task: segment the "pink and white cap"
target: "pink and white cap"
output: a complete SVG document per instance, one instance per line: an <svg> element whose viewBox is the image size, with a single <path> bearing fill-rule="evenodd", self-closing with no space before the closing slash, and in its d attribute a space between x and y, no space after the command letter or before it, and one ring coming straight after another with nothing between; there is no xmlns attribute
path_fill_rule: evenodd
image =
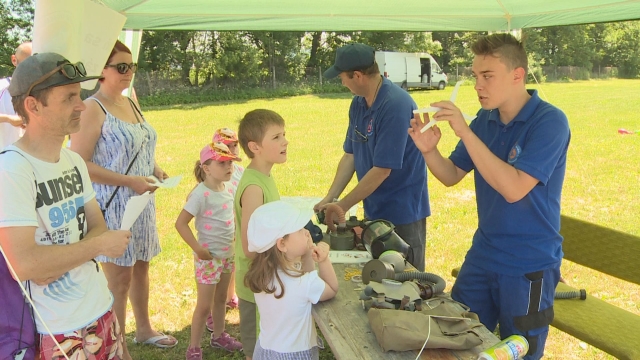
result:
<svg viewBox="0 0 640 360"><path fill-rule="evenodd" d="M212 141L215 143L217 142L221 142L227 145L228 145L235 142L236 143L239 141L236 132L228 128L221 128L215 131Z"/></svg>
<svg viewBox="0 0 640 360"><path fill-rule="evenodd" d="M215 142L207 145L201 150L200 155L200 163L203 164L210 159L216 161L223 162L221 161L235 160L235 161L239 160L239 157L233 154L225 144L221 142Z"/></svg>

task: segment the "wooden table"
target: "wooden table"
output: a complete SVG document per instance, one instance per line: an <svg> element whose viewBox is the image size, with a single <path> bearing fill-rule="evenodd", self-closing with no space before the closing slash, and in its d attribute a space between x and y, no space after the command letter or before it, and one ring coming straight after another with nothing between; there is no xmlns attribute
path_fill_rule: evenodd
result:
<svg viewBox="0 0 640 360"><path fill-rule="evenodd" d="M348 280L344 280L346 264L334 264L339 283L339 290L337 296L329 301L321 302L313 306L312 315L328 343L336 359L355 360L382 359L407 360L416 358L418 351L407 351L401 352L391 351L384 353L381 349L370 327L367 314L362 308L359 298L359 292L355 291L357 284ZM479 353L485 349L499 342L498 338L485 327L481 327L479 333L484 343L469 350L425 349L419 359L453 359L476 360Z"/></svg>

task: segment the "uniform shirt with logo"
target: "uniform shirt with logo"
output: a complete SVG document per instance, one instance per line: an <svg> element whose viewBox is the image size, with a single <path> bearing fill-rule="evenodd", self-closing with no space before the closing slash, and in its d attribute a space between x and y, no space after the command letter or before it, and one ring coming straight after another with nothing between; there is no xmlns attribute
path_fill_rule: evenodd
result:
<svg viewBox="0 0 640 360"><path fill-rule="evenodd" d="M365 214L368 219L386 219L396 225L409 224L430 216L425 162L422 155L408 135L408 130L416 104L408 93L384 77L372 107L368 108L364 97L357 96L353 98L349 112L349 124L343 148L346 153L353 154L356 174L359 182L373 166L391 169L389 177L382 182L378 188L363 201Z"/></svg>
<svg viewBox="0 0 640 360"><path fill-rule="evenodd" d="M536 91L529 90L531 97L515 118L506 125L501 122L499 110L480 110L469 127L497 157L538 180L538 184L522 199L514 203L508 203L503 196L490 186L477 170L474 175L478 213L478 228L474 234L471 248L467 254L466 261L486 270L508 275L515 276L549 268L559 265L563 255L561 246L562 238L559 233L560 223L560 202L562 186L565 174L567 149L570 141L570 132L567 118L561 110L540 99ZM464 144L460 140L455 149L449 157L457 167L468 173L476 168Z"/></svg>
<svg viewBox="0 0 640 360"><path fill-rule="evenodd" d="M36 227L35 242L40 246L63 246L81 241L87 229L84 205L95 197L95 196L84 160L77 154L65 149L61 149L60 160L56 163L45 162L33 157L12 145L0 158L0 227ZM55 334L61 334L82 328L99 318L111 308L112 298L103 272L95 262L89 261L61 275L59 279L43 286L31 282L27 285L36 308L51 331ZM48 333L36 316L37 332L44 334Z"/></svg>
<svg viewBox="0 0 640 360"><path fill-rule="evenodd" d="M8 123L0 123L0 149L12 144L22 136L23 131L20 127L16 127ZM11 115L16 115L12 104L11 96L8 91L8 87L10 83L10 78L0 79L0 114Z"/></svg>
<svg viewBox="0 0 640 360"><path fill-rule="evenodd" d="M234 247L235 223L233 206L234 198L233 196L234 190L232 186L229 182L225 183L223 191L216 191L209 189L202 181L194 189L189 196L183 209L195 217L195 228L197 232L197 239L199 243L208 249L212 256L221 259L226 259L234 256Z"/></svg>

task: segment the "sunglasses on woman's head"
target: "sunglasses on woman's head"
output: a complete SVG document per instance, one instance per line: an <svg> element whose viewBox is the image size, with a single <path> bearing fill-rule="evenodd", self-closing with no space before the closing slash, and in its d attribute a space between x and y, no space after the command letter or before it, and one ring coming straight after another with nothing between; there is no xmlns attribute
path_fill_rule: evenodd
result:
<svg viewBox="0 0 640 360"><path fill-rule="evenodd" d="M42 83L59 71L66 77L71 80L80 77L85 77L87 73L85 68L82 62L78 62L74 64L67 62L65 62L54 69L40 78L30 86L26 94L28 96L30 96L32 90L38 85Z"/></svg>
<svg viewBox="0 0 640 360"><path fill-rule="evenodd" d="M128 72L129 68L133 74L137 71L138 64L136 63L128 63L130 64L124 63L118 63L116 64L109 64L105 65L105 68L109 67L113 67L114 68L121 74L125 74Z"/></svg>

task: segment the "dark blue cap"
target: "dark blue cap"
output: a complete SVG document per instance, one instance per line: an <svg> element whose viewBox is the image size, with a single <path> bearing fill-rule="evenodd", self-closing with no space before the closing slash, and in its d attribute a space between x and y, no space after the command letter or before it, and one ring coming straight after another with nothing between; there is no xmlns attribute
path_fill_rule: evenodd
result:
<svg viewBox="0 0 640 360"><path fill-rule="evenodd" d="M342 47L337 50L335 64L324 72L323 76L329 79L336 77L341 73L347 71L363 70L372 66L375 60L375 50L370 46L358 43L354 43Z"/></svg>

